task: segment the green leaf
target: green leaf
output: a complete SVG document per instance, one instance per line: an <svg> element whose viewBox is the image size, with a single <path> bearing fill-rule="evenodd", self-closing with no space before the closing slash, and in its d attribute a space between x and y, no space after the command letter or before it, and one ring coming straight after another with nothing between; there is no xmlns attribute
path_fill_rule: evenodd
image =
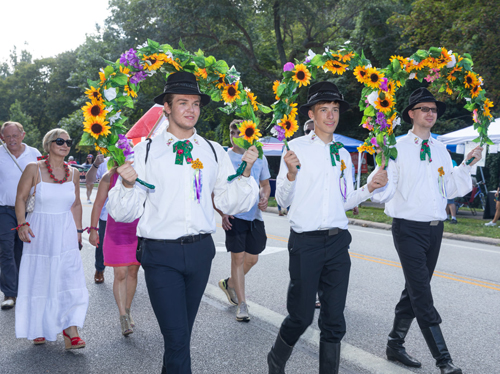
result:
<svg viewBox="0 0 500 374"><path fill-rule="evenodd" d="M259 110L265 114L267 114L273 111L272 110L270 107L262 105L263 104L258 104L258 106Z"/></svg>
<svg viewBox="0 0 500 374"><path fill-rule="evenodd" d="M229 69L229 68L226 62L222 60L218 60L214 65L213 68L222 74L226 74Z"/></svg>
<svg viewBox="0 0 500 374"><path fill-rule="evenodd" d="M383 133L379 133L376 137L377 143L379 146L380 147L384 146L384 135Z"/></svg>
<svg viewBox="0 0 500 374"><path fill-rule="evenodd" d="M429 53L427 51L423 50L418 50L416 53L416 55L422 59L422 60L428 57L429 55Z"/></svg>
<svg viewBox="0 0 500 374"><path fill-rule="evenodd" d="M395 59L392 61L392 65L394 72L398 73L401 69L399 60Z"/></svg>
<svg viewBox="0 0 500 374"><path fill-rule="evenodd" d="M281 97L282 94L285 89L286 89L287 85L283 83L280 83L280 84L277 89L277 96L280 97Z"/></svg>
<svg viewBox="0 0 500 374"><path fill-rule="evenodd" d="M377 166L378 165L380 166L382 162L382 152L378 152L380 153L377 153L375 160L376 159Z"/></svg>
<svg viewBox="0 0 500 374"><path fill-rule="evenodd" d="M204 53L200 48L198 51L194 53L196 57L197 56L200 57L204 57Z"/></svg>
<svg viewBox="0 0 500 374"><path fill-rule="evenodd" d="M107 65L105 69L104 67L104 72L107 79L114 71L114 70L112 66L108 65L108 67Z"/></svg>
<svg viewBox="0 0 500 374"><path fill-rule="evenodd" d="M371 105L369 105L364 111L364 115L370 117L374 117L376 114L375 108Z"/></svg>
<svg viewBox="0 0 500 374"><path fill-rule="evenodd" d="M205 58L202 56L195 56L193 59L196 64L199 68L205 68Z"/></svg>
<svg viewBox="0 0 500 374"><path fill-rule="evenodd" d="M164 52L171 51L173 50L173 46L172 48L169 44L164 44L160 46L160 49Z"/></svg>
<svg viewBox="0 0 500 374"><path fill-rule="evenodd" d="M208 67L209 67L215 64L216 62L216 61L215 57L211 56L205 58L205 66Z"/></svg>
<svg viewBox="0 0 500 374"><path fill-rule="evenodd" d="M397 156L398 153L397 148L393 147L395 148L390 148L390 157L391 159L396 160Z"/></svg>
<svg viewBox="0 0 500 374"><path fill-rule="evenodd" d="M225 106L223 107L219 107L218 109L227 115L229 115L234 111L231 106Z"/></svg>
<svg viewBox="0 0 500 374"><path fill-rule="evenodd" d="M89 79L87 79L87 82L90 88L91 87L97 89L100 87L100 81L93 81Z"/></svg>
<svg viewBox="0 0 500 374"><path fill-rule="evenodd" d="M159 49L160 45L159 43L152 40L148 38L148 46L155 49Z"/></svg>
<svg viewBox="0 0 500 374"><path fill-rule="evenodd" d="M85 132L83 132L81 139L79 143L79 146L93 146L95 142L95 140L89 133Z"/></svg>
<svg viewBox="0 0 500 374"><path fill-rule="evenodd" d="M245 139L241 137L239 138L234 138L233 136L233 141L235 145L239 147L245 149L247 149L251 146L249 142L245 141Z"/></svg>
<svg viewBox="0 0 500 374"><path fill-rule="evenodd" d="M218 102L222 100L222 98L220 90L219 91L218 89L214 91L211 95L211 99L216 102Z"/></svg>
<svg viewBox="0 0 500 374"><path fill-rule="evenodd" d="M431 57L435 58L439 58L441 55L441 49L436 47L432 47L429 49L429 53Z"/></svg>
<svg viewBox="0 0 500 374"><path fill-rule="evenodd" d="M263 150L263 146L262 143L261 143L257 141L253 144L255 145L257 149L259 154L258 156L261 160L263 158L264 154Z"/></svg>
<svg viewBox="0 0 500 374"><path fill-rule="evenodd" d="M186 51L185 47L182 41L182 39L180 39L178 45L179 43L179 47L183 50Z"/></svg>
<svg viewBox="0 0 500 374"><path fill-rule="evenodd" d="M313 59L309 62L312 64L313 64L318 67L324 65L328 59L327 56L319 55L317 53L317 55L313 57Z"/></svg>
<svg viewBox="0 0 500 374"><path fill-rule="evenodd" d="M128 80L128 76L122 73L118 73L110 80L113 82L121 86L123 86L127 84Z"/></svg>

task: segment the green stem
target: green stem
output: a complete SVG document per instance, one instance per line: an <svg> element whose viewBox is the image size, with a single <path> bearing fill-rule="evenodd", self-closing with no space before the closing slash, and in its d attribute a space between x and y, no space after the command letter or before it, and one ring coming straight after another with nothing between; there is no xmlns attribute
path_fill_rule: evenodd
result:
<svg viewBox="0 0 500 374"><path fill-rule="evenodd" d="M285 137L284 140L284 144L288 152L289 150L290 152L290 149L288 145L287 139ZM300 170L300 166L298 165L296 166L298 170Z"/></svg>
<svg viewBox="0 0 500 374"><path fill-rule="evenodd" d="M149 184L146 182L138 178L137 177L136 182L137 182L146 187L153 190L155 189L155 186L151 184Z"/></svg>

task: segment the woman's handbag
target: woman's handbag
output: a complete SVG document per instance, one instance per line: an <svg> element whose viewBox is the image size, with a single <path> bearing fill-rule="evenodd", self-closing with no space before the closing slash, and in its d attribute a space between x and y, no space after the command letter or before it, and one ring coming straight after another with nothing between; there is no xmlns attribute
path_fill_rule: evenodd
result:
<svg viewBox="0 0 500 374"><path fill-rule="evenodd" d="M27 213L31 213L34 211L36 198L36 189L39 172L39 164L38 167L38 171L36 176L34 190L33 194L29 196L26 202L26 211Z"/></svg>

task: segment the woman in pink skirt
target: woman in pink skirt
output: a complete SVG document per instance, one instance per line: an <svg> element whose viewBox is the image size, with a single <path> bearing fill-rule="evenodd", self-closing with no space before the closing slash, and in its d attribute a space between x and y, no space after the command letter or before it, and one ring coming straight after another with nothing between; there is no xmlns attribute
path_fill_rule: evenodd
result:
<svg viewBox="0 0 500 374"><path fill-rule="evenodd" d="M136 250L138 241L136 234L136 230L139 219L131 223L116 222L109 214L108 217L103 245L104 265L109 266L114 268L114 275L113 292L119 310L122 333L125 336L132 334L135 324L130 314L131 304L136 291L137 281L137 276L140 264L136 259ZM91 216L91 225L89 241L92 245L96 246L98 241L98 235L97 226L102 207L107 203L108 192L116 183L118 176L114 167L104 175L99 185Z"/></svg>

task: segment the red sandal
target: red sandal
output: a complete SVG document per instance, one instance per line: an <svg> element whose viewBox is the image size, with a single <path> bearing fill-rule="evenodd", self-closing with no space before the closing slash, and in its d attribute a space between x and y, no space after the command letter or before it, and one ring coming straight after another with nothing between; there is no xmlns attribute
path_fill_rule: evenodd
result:
<svg viewBox="0 0 500 374"><path fill-rule="evenodd" d="M33 342L35 345L38 345L46 343L46 339L44 337L41 337L34 339Z"/></svg>
<svg viewBox="0 0 500 374"><path fill-rule="evenodd" d="M63 333L65 344L65 348L66 350L73 349L77 349L84 348L86 345L85 341L82 340L79 336L71 338L69 335L68 336L64 330L63 329Z"/></svg>

